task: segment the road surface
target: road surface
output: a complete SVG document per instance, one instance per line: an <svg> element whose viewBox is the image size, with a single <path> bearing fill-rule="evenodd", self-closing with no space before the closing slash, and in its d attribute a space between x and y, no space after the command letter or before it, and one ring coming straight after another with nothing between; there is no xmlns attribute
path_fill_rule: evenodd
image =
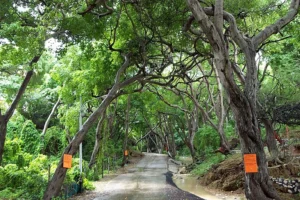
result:
<svg viewBox="0 0 300 200"><path fill-rule="evenodd" d="M188 200L203 200L203 199L187 192L180 190L172 181L171 174L169 170L173 171L175 166L168 162L168 158L166 155L158 154L151 154L145 153L145 156L136 164L134 168L131 168L127 174L122 174L111 180L101 189L101 192L97 193L97 197L93 200Z"/></svg>

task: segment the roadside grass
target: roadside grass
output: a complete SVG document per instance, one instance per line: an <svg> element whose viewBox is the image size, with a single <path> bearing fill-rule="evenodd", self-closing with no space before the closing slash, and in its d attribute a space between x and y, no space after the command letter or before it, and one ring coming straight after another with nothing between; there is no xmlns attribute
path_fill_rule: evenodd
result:
<svg viewBox="0 0 300 200"><path fill-rule="evenodd" d="M217 154L213 154L209 156L200 164L195 167L191 172L192 175L202 176L203 175L210 169L211 169L213 165L217 164L225 160L225 155L218 153Z"/></svg>

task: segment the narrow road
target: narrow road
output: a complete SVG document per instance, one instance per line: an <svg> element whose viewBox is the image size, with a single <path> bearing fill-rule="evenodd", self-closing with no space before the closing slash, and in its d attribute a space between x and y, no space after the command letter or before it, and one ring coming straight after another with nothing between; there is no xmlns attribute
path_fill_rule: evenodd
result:
<svg viewBox="0 0 300 200"><path fill-rule="evenodd" d="M192 194L181 190L172 182L171 173L168 171L175 167L168 163L168 158L166 155L158 154L153 154L145 153L145 156L138 162L134 168L130 169L129 173L120 175L108 182L103 190L94 200L147 200L145 199L158 200L203 200L203 199Z"/></svg>

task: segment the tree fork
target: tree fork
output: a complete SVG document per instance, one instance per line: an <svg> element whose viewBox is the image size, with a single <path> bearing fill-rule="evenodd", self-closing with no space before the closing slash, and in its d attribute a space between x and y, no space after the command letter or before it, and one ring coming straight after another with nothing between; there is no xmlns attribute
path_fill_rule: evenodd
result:
<svg viewBox="0 0 300 200"><path fill-rule="evenodd" d="M214 62L218 71L219 71L221 81L228 93L231 100L231 105L237 125L242 148L242 154L255 153L257 157L259 172L254 174L249 174L245 173L245 192L247 199L254 200L260 199L264 200L273 199L280 199L272 185L269 179L267 168L266 158L264 152L263 146L258 127L256 112L257 72L256 61L255 63L256 48L271 35L277 32L294 18L297 13L299 5L299 0L293 0L291 3L290 9L287 15L276 22L274 24L267 27L252 39L244 39L238 30L234 19L232 15L224 12L230 24L230 31L233 39L241 49L245 56L247 71L245 82L244 91L239 88L233 78L233 69L229 57L229 51L226 45L223 34L220 34L220 22L217 20L224 20L220 16L220 10L223 5L223 0L216 0L218 7L213 10L211 10L215 20L215 26L210 20L197 0L187 0L187 3L196 20L207 37L214 53Z"/></svg>

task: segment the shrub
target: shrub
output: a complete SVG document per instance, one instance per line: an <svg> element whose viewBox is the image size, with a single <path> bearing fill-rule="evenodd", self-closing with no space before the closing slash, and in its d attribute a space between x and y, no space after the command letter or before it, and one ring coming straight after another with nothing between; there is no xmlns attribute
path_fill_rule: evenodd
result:
<svg viewBox="0 0 300 200"><path fill-rule="evenodd" d="M221 162L225 159L225 155L219 154L220 153L212 155L211 156L207 156L207 159L200 164L196 166L197 167L190 172L194 175L196 175L201 176L205 174L212 166Z"/></svg>

